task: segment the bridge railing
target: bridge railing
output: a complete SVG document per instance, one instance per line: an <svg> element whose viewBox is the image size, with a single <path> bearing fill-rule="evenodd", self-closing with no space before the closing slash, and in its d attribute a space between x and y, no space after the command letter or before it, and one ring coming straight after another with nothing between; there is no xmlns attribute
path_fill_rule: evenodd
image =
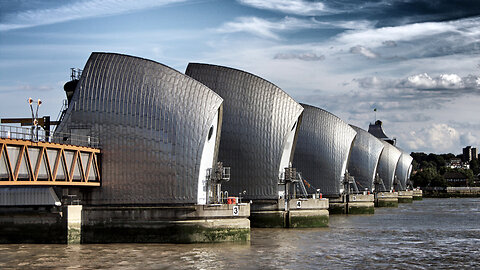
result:
<svg viewBox="0 0 480 270"><path fill-rule="evenodd" d="M50 132L47 133L46 131L39 127L37 129L33 128L29 128L14 126L0 125L0 138L14 139L31 141L38 142L48 142L65 144L90 147L94 148L98 148L99 143L98 138L92 136L88 136L70 133Z"/></svg>

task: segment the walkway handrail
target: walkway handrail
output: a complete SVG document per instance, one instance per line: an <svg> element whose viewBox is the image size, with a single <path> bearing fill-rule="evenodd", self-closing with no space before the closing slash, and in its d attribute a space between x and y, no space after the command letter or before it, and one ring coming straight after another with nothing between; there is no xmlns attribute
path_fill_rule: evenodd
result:
<svg viewBox="0 0 480 270"><path fill-rule="evenodd" d="M30 128L20 127L16 126L0 125L0 138L14 139L31 141L38 142L52 142L72 145L79 146L83 146L95 148L98 148L99 142L98 138L90 136L81 135L69 133L51 132L47 137L47 133L41 128L37 126L37 130L34 130L34 127Z"/></svg>

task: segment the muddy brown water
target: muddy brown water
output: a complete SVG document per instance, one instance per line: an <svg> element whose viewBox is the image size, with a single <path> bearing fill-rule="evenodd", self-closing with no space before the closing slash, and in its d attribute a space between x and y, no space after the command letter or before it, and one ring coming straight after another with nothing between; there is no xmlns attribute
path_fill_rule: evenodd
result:
<svg viewBox="0 0 480 270"><path fill-rule="evenodd" d="M400 204L398 208L376 208L375 215L346 216L342 215L330 216L330 228L318 229L251 229L251 242L247 244L191 244L187 245L165 244L118 244L86 245L48 245L20 244L0 245L0 269L299 269L480 269L480 197L479 198L426 199L409 204Z"/></svg>

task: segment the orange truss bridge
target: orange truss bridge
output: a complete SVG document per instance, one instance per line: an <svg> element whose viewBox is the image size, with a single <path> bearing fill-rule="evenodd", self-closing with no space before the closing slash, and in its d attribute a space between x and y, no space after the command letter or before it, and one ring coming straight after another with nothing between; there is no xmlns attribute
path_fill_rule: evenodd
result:
<svg viewBox="0 0 480 270"><path fill-rule="evenodd" d="M60 144L48 142L37 142L29 140L6 138L0 138L0 186L92 186L90 187L100 186L101 182L99 170L99 156L100 150L95 148Z"/></svg>

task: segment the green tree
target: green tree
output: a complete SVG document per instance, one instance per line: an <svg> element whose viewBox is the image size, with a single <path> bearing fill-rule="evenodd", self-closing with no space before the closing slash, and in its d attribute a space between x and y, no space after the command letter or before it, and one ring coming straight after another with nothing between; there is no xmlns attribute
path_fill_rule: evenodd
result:
<svg viewBox="0 0 480 270"><path fill-rule="evenodd" d="M473 172L474 175L478 175L480 172L480 166L479 161L478 159L474 159L470 161L470 168Z"/></svg>
<svg viewBox="0 0 480 270"><path fill-rule="evenodd" d="M441 175L439 175L435 167L429 166L431 167L427 167L422 170L417 172L416 174L411 177L412 183L413 181L414 186L426 187L427 186L437 186L444 187L446 186L446 182Z"/></svg>

